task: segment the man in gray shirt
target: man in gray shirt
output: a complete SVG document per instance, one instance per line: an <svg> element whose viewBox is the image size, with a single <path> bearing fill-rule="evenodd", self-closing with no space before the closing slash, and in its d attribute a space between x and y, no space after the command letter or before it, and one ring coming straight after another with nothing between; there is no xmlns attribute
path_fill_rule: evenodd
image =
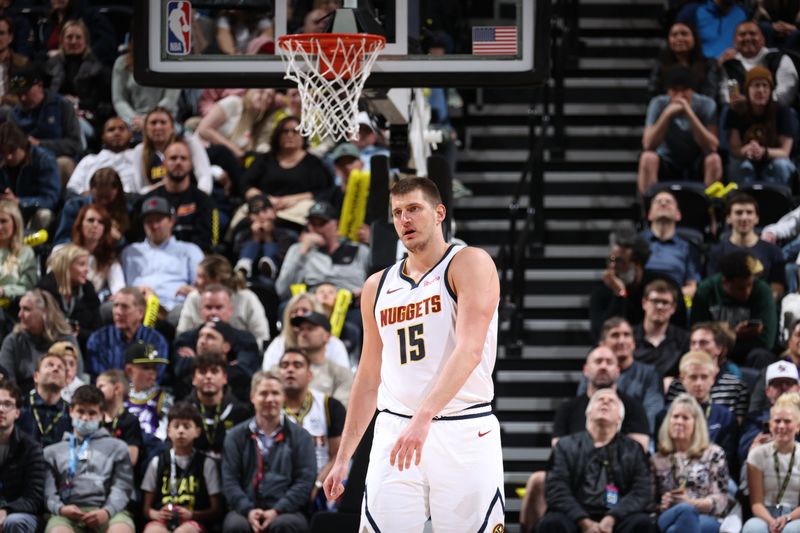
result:
<svg viewBox="0 0 800 533"><path fill-rule="evenodd" d="M308 231L301 235L298 242L290 247L286 255L276 282L276 289L282 300L290 297L290 288L292 284L304 283L313 286L326 282L348 290L357 298L366 279L369 262L369 249L364 245L353 243L339 235L336 210L327 202L321 201L312 206L308 215Z"/></svg>
<svg viewBox="0 0 800 533"><path fill-rule="evenodd" d="M711 98L695 93L694 88L698 83L689 67L675 66L667 69L664 75L667 94L654 97L648 104L645 128L642 139L643 152L640 158L637 179L638 192L642 195L660 179L692 180L701 175L706 186L720 180L722 176L722 160L716 152L719 144L717 132L716 104Z"/></svg>

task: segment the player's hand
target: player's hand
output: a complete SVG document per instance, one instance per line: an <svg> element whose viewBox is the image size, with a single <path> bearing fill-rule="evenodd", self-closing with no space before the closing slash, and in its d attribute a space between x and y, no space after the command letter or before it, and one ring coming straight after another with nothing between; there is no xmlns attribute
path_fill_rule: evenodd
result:
<svg viewBox="0 0 800 533"><path fill-rule="evenodd" d="M399 471L410 468L413 460L415 465L420 465L422 450L430 428L431 420L420 418L416 414L411 420L407 427L402 431L393 448L390 455L390 464L397 467Z"/></svg>
<svg viewBox="0 0 800 533"><path fill-rule="evenodd" d="M346 478L348 474L348 461L341 462L337 460L329 472L323 483L323 490L328 501L335 501L344 493L344 486L343 482Z"/></svg>

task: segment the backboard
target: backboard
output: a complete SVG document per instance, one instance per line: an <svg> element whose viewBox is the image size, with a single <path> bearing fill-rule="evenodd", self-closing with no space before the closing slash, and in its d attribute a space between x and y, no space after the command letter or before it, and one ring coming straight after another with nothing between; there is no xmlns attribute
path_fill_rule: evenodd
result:
<svg viewBox="0 0 800 533"><path fill-rule="evenodd" d="M533 86L541 83L548 77L550 0L484 0L477 2L458 0L358 0L358 7L368 24L367 32L383 34L388 43L377 60L367 81L367 87L444 87ZM277 39L285 34L329 31L329 25L342 0L137 0L134 4L134 56L135 78L142 84L166 87L288 87L292 84L284 79L284 65L275 51Z"/></svg>

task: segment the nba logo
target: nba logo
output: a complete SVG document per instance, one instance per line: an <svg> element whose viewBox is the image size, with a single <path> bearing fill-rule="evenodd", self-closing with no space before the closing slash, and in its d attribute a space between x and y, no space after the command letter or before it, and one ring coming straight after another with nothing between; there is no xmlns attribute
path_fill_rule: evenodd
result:
<svg viewBox="0 0 800 533"><path fill-rule="evenodd" d="M190 53L191 49L191 3L187 0L172 0L167 3L167 53L174 55L186 55Z"/></svg>

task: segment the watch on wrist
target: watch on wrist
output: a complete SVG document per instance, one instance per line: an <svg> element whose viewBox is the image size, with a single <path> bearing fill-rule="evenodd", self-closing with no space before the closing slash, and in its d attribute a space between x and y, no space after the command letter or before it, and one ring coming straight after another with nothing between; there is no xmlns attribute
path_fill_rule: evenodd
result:
<svg viewBox="0 0 800 533"><path fill-rule="evenodd" d="M314 484L314 486L318 489L322 489L323 487L323 482L320 480L316 480Z"/></svg>

